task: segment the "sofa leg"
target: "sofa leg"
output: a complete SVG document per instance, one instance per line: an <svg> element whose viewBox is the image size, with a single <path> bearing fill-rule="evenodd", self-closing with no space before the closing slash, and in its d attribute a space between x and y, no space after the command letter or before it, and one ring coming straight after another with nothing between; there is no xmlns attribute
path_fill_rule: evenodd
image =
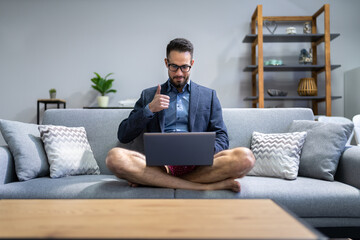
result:
<svg viewBox="0 0 360 240"><path fill-rule="evenodd" d="M326 236L330 238L344 238L359 239L360 237L360 227L320 227L315 229L317 229L317 230Z"/></svg>

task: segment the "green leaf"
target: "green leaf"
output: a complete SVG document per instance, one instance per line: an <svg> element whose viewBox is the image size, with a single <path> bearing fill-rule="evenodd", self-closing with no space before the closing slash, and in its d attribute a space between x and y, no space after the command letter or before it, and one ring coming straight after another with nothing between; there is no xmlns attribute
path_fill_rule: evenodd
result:
<svg viewBox="0 0 360 240"><path fill-rule="evenodd" d="M109 90L105 93L114 93L118 92L114 89L110 89L112 90Z"/></svg>
<svg viewBox="0 0 360 240"><path fill-rule="evenodd" d="M98 87L101 89L105 88L104 87L105 81L102 79L100 79L98 83Z"/></svg>
<svg viewBox="0 0 360 240"><path fill-rule="evenodd" d="M92 89L93 88L101 93L101 90L96 86L92 85Z"/></svg>
<svg viewBox="0 0 360 240"><path fill-rule="evenodd" d="M98 73L94 72L94 74L98 77L96 78L101 79L100 75Z"/></svg>
<svg viewBox="0 0 360 240"><path fill-rule="evenodd" d="M91 81L95 84L99 83L98 82L98 79L96 78L92 78Z"/></svg>
<svg viewBox="0 0 360 240"><path fill-rule="evenodd" d="M105 78L106 79L108 79L106 78L114 73L110 73L106 75Z"/></svg>

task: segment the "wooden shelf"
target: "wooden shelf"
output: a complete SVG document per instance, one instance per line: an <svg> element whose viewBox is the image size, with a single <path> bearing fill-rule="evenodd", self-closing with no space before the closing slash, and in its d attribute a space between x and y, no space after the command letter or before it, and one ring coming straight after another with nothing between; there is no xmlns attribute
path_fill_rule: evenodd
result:
<svg viewBox="0 0 360 240"><path fill-rule="evenodd" d="M264 34L263 37L263 42L266 43L273 43L277 42L281 43L288 42L316 42L320 41L324 38L324 34ZM248 36L247 34L243 40L243 43L253 43L256 39L258 35L256 34L249 34ZM341 35L338 33L332 33L334 34L330 34L330 40L332 40L336 38Z"/></svg>
<svg viewBox="0 0 360 240"><path fill-rule="evenodd" d="M268 101L271 100L298 100L302 101L306 100L310 100L325 101L327 97L323 96L267 96L263 99ZM258 96L252 96L244 98L245 101L249 101L258 100ZM331 96L332 101L333 100L343 98L340 96Z"/></svg>
<svg viewBox="0 0 360 240"><path fill-rule="evenodd" d="M264 101L273 100L308 100L312 101L312 108L315 115L318 115L318 103L325 100L325 111L327 116L331 116L331 103L332 99L341 98L338 96L331 96L331 71L342 65L331 65L330 56L330 41L340 36L340 33L330 33L330 4L324 4L321 8L312 15L308 16L263 16L263 9L261 4L257 6L251 18L251 34L246 35L243 40L244 43L251 43L251 63L243 69L246 72L251 72L252 97L244 98L252 102L252 107L264 108ZM318 89L318 96L310 97L269 97L265 96L264 85L265 72L296 72L299 71L311 72L311 76L317 85L318 81L318 74L325 72L325 86L323 91ZM300 43L307 42L311 43L311 50L313 54L312 65L299 65L301 64L275 66L269 65L264 66L264 49L264 43ZM264 34L264 21L286 22L311 22L311 34ZM324 57L323 65L319 65L318 59L319 53L317 47L323 43L324 45L323 51ZM323 22L324 28L323 34L318 32L318 18L321 14L324 18Z"/></svg>
<svg viewBox="0 0 360 240"><path fill-rule="evenodd" d="M276 71L276 72L283 71L283 72L290 71L320 71L325 69L325 65L302 65L298 64L300 65L280 65L276 66L268 65L264 66L264 70L265 72L269 72ZM248 72L252 72L258 68L258 65L249 65L245 67L243 71ZM331 70L337 69L338 68L342 66L340 65L331 65Z"/></svg>

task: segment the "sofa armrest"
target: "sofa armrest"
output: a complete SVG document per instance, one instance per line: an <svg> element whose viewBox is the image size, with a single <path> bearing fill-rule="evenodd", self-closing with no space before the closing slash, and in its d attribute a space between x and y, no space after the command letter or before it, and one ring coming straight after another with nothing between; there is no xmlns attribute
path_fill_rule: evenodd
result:
<svg viewBox="0 0 360 240"><path fill-rule="evenodd" d="M8 147L6 146L0 146L0 185L16 181L18 181L15 171L15 167L13 157Z"/></svg>
<svg viewBox="0 0 360 240"><path fill-rule="evenodd" d="M360 168L360 146L351 146L353 147L346 148L341 157L339 163L335 178L336 180L350 185L356 187L360 190L360 180L359 176Z"/></svg>

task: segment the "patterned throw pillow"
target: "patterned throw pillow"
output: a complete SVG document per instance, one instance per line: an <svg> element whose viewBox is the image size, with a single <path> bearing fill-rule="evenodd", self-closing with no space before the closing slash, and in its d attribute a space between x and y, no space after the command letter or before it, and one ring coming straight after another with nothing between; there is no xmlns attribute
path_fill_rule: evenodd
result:
<svg viewBox="0 0 360 240"><path fill-rule="evenodd" d="M256 160L254 167L247 175L252 175L272 177L277 177L292 180L297 178L299 166L299 161L302 148L304 144L307 133L305 132L282 133L276 134L265 134L257 132L253 132L251 146L251 150L252 150Z"/></svg>
<svg viewBox="0 0 360 240"><path fill-rule="evenodd" d="M70 127L46 125L42 126L39 126L40 135L43 142L50 166L50 178L58 178L73 175L85 175L100 174L100 171L89 144L87 138L85 129L82 127Z"/></svg>

